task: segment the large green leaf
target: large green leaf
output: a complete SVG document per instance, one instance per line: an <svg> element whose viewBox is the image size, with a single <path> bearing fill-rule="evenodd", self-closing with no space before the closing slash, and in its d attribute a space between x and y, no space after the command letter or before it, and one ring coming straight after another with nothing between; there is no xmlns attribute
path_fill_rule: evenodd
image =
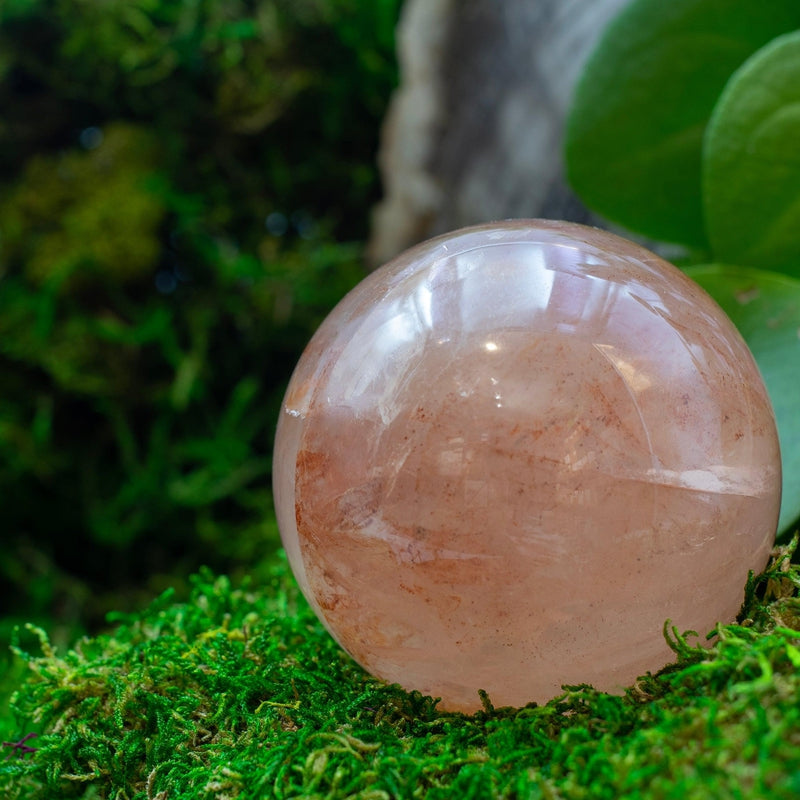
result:
<svg viewBox="0 0 800 800"><path fill-rule="evenodd" d="M778 530L785 531L800 517L800 281L779 274L751 268L712 264L689 268L685 271L714 298L737 326L751 349L761 371L775 410L783 460L783 500Z"/></svg>
<svg viewBox="0 0 800 800"><path fill-rule="evenodd" d="M567 128L566 147L567 168L570 182L587 205L612 220L651 237L698 247L706 246L701 199L701 160L703 135L711 112L730 75L754 52L778 35L800 28L800 2L794 0L634 0L609 26L586 66L577 88Z"/></svg>
<svg viewBox="0 0 800 800"><path fill-rule="evenodd" d="M777 38L753 55L730 79L714 111L706 133L703 168L706 224L715 259L774 270L800 277L800 30Z"/></svg>

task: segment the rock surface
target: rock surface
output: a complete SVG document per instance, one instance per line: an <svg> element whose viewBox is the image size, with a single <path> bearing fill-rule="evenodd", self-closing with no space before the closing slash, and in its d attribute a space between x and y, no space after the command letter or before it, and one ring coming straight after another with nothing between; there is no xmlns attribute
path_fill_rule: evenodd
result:
<svg viewBox="0 0 800 800"><path fill-rule="evenodd" d="M735 619L748 571L763 568L774 536L780 497L780 460L771 406L750 352L727 318L696 284L649 252L611 234L575 225L519 222L464 230L420 245L366 279L331 313L306 350L287 389L275 447L275 492L280 530L300 587L335 638L367 669L387 680L443 698L442 707L470 711L479 707L478 689L485 689L496 706L548 700L565 684L588 682L611 692L672 659L661 632L667 617L681 630L709 631L717 622Z"/></svg>
<svg viewBox="0 0 800 800"><path fill-rule="evenodd" d="M624 0L462 0L407 0L397 35L402 82L392 102L384 128L380 160L386 196L374 216L369 256L376 267L416 242L472 223L516 217L543 217L584 222L594 220L566 186L562 158L563 126L574 83L587 56L609 19L625 4Z"/></svg>

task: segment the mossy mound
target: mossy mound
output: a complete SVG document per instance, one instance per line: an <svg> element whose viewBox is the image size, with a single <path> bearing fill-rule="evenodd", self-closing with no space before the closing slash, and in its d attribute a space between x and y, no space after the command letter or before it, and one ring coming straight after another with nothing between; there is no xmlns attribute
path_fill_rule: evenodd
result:
<svg viewBox="0 0 800 800"><path fill-rule="evenodd" d="M204 572L195 577L189 602L176 603L167 591L142 614L117 618L112 633L83 641L64 655L57 654L39 630L42 654L33 656L16 647L17 662L28 661L31 672L11 701L15 723L0 770L0 793L9 800L45 798L309 798L615 798L796 797L800 791L800 568L789 563L793 546L778 549L766 573L749 584L738 624L719 626L710 648L694 646L675 631L666 631L677 661L657 674L644 676L622 696L603 694L587 686L570 687L546 705L496 710L484 695L484 711L472 716L436 712L436 700L382 684L359 669L325 633L297 591L282 560L262 584L233 587L229 579Z"/></svg>

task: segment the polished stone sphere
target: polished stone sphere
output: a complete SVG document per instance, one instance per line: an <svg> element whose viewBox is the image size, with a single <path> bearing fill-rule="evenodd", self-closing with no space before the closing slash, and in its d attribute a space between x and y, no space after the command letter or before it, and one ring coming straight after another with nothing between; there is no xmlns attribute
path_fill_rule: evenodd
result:
<svg viewBox="0 0 800 800"><path fill-rule="evenodd" d="M702 633L736 618L748 572L764 568L774 537L780 502L780 458L773 412L757 367L740 335L717 305L680 271L641 247L607 232L568 223L520 220L463 229L418 245L369 276L343 299L320 327L296 367L281 409L274 459L275 502L284 545L301 590L332 635L365 669L390 682L442 698L440 708L469 711L480 708L479 688L498 706L547 701L565 684L589 683L616 692L647 671L659 669L674 658L661 633L665 622Z"/></svg>

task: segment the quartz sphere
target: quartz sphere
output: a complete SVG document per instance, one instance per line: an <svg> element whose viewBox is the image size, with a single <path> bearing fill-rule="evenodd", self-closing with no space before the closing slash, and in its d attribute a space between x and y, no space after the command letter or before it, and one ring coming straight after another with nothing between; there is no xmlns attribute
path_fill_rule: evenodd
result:
<svg viewBox="0 0 800 800"><path fill-rule="evenodd" d="M662 635L664 621L702 633L736 618L748 572L764 568L775 535L780 501L780 456L772 408L754 360L740 335L714 301L680 271L638 245L604 231L562 222L520 220L463 229L416 246L369 276L345 297L316 332L291 377L278 424L274 465L275 502L282 539L297 581L321 621L353 658L377 677L442 698L441 709L475 711L483 688L496 706L547 701L566 684L589 683L604 691L618 691L646 671L659 669L674 658Z"/></svg>

